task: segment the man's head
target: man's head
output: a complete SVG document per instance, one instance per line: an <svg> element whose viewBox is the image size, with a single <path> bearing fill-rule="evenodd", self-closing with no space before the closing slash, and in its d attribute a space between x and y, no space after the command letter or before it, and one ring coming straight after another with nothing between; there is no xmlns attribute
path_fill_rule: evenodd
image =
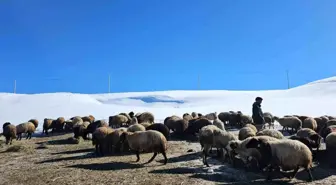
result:
<svg viewBox="0 0 336 185"><path fill-rule="evenodd" d="M255 100L257 102L260 104L261 104L263 99L260 97L256 97Z"/></svg>

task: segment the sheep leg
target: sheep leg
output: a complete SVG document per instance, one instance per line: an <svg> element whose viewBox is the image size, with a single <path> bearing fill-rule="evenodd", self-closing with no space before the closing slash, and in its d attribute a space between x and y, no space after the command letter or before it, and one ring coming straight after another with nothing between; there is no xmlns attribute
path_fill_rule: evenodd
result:
<svg viewBox="0 0 336 185"><path fill-rule="evenodd" d="M154 160L157 155L157 152L154 152L154 155L152 157L146 164L150 163Z"/></svg>
<svg viewBox="0 0 336 185"><path fill-rule="evenodd" d="M310 168L306 168L307 173L308 171L309 177L309 181L313 181L313 178ZM295 177L295 176L294 175L294 177Z"/></svg>
<svg viewBox="0 0 336 185"><path fill-rule="evenodd" d="M136 153L137 160L135 161L138 162L140 161L140 152L138 151L134 152Z"/></svg>
<svg viewBox="0 0 336 185"><path fill-rule="evenodd" d="M27 133L26 140L29 138L29 133Z"/></svg>
<svg viewBox="0 0 336 185"><path fill-rule="evenodd" d="M99 148L98 144L95 145L95 150L97 156L99 153Z"/></svg>
<svg viewBox="0 0 336 185"><path fill-rule="evenodd" d="M203 150L203 160L204 166L205 164L208 168L209 166L209 165L206 159L210 148L209 146L205 146Z"/></svg>
<svg viewBox="0 0 336 185"><path fill-rule="evenodd" d="M162 155L164 156L164 164L167 164L168 158L167 160L166 152L164 151L162 151Z"/></svg>

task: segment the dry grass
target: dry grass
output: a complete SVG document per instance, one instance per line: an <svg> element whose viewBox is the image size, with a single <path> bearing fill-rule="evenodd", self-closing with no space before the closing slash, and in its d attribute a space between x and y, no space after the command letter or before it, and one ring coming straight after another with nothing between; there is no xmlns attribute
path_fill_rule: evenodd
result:
<svg viewBox="0 0 336 185"><path fill-rule="evenodd" d="M136 157L134 154L117 155L112 156L98 157L94 154L94 148L90 141L85 141L81 140L78 144L74 144L73 139L69 139L71 134L58 136L34 138L30 140L13 141L13 146L9 146L3 145L0 149L0 184L8 185L25 184L33 185L46 184L79 185L94 184L98 185L103 184L182 184L294 184L306 184L307 175L305 171L299 173L296 179L289 181L285 179L279 179L272 182L266 182L263 175L234 168L216 159L209 159L210 168L206 168L202 163L200 153L200 147L198 143L192 143L184 141L169 141L168 164L162 165L163 159L162 155L158 155L156 159L150 164L145 164L152 155L151 153L145 154L141 154L139 163L135 163ZM325 168L319 167L315 167L312 172L316 181L308 184L325 184L327 185L336 184L335 171Z"/></svg>

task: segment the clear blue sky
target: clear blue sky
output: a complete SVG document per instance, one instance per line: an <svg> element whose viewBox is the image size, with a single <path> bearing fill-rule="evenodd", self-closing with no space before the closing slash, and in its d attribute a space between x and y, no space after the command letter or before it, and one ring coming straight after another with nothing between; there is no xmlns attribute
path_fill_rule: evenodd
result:
<svg viewBox="0 0 336 185"><path fill-rule="evenodd" d="M17 93L66 92L99 93L108 92L108 74L111 74L111 92L192 89L197 89L197 77L199 74L201 89L257 90L266 89L280 89L287 88L286 72L288 68L291 86L296 86L315 80L336 75L336 1L332 0L252 0L141 0L99 0L95 1L79 0L18 0L14 1L1 1L0 6L0 92L13 92L13 79L17 79Z"/></svg>

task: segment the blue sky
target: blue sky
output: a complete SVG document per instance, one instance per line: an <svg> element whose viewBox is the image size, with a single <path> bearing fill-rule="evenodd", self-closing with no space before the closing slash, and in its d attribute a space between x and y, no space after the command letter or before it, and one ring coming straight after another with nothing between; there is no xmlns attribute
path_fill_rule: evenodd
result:
<svg viewBox="0 0 336 185"><path fill-rule="evenodd" d="M108 91L108 75L111 74L111 92L197 89L197 77L200 76L200 89L254 90L287 88L286 69L289 73L291 86L297 86L311 81L336 75L336 20L336 1L330 0L319 1L307 0L256 0L252 1L244 0L143 0L115 0L111 1L63 0L18 0L16 1L1 1L0 6L0 62L1 66L0 81L0 92L13 92L14 79L17 79L17 93L69 92L92 93L103 93Z"/></svg>

